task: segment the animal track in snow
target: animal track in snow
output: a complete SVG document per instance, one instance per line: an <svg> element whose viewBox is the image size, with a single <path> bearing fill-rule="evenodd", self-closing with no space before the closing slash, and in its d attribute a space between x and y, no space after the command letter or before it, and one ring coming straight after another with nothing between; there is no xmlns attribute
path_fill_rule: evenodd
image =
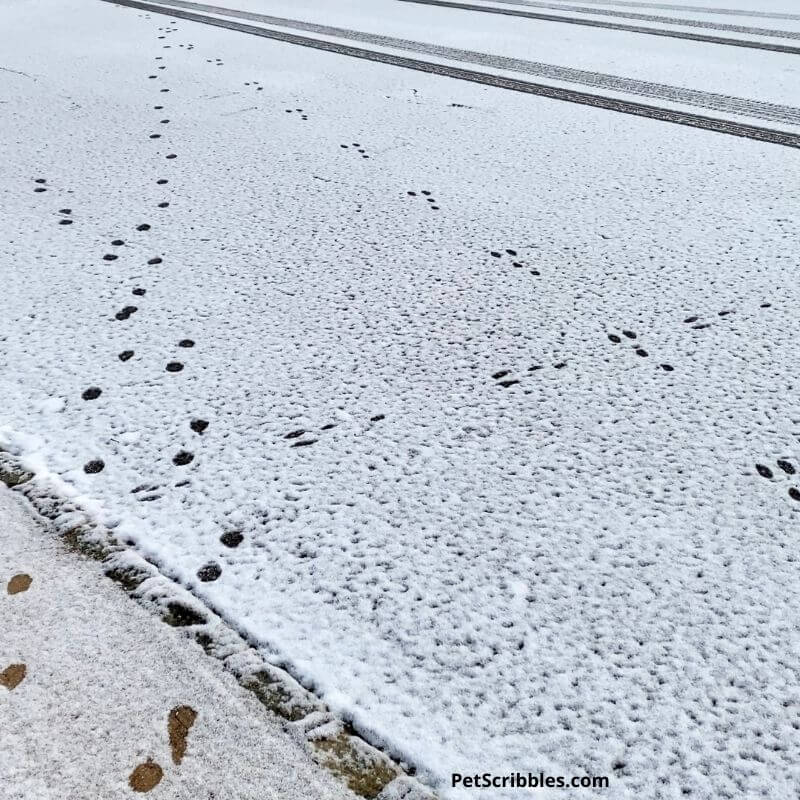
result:
<svg viewBox="0 0 800 800"><path fill-rule="evenodd" d="M243 534L239 531L229 531L224 533L220 537L220 542L228 548L237 548L244 538Z"/></svg>
<svg viewBox="0 0 800 800"><path fill-rule="evenodd" d="M503 388L508 388L521 382L518 378L511 377L511 370L502 370L492 374L492 378Z"/></svg>
<svg viewBox="0 0 800 800"><path fill-rule="evenodd" d="M796 476L797 470L793 463L787 459L782 458L776 460L777 471L770 467L760 463L755 464L756 470L760 476L771 481L774 479L788 479L784 476ZM794 486L790 486L788 490L788 494L791 499L800 503L800 489Z"/></svg>
<svg viewBox="0 0 800 800"><path fill-rule="evenodd" d="M172 459L173 463L177 466L184 466L190 464L194 459L194 455L189 452L184 450L180 450Z"/></svg>
<svg viewBox="0 0 800 800"><path fill-rule="evenodd" d="M319 441L315 439L310 439L308 440L303 440L293 443L290 447L296 448L309 446Z"/></svg>
<svg viewBox="0 0 800 800"><path fill-rule="evenodd" d="M716 312L710 319L696 314L693 314L683 319L683 324L690 325L692 330L700 330L708 328L712 326L714 322L718 322L729 318L736 313L735 309L726 308ZM771 303L765 302L758 306L762 309L767 309L772 307Z"/></svg>
<svg viewBox="0 0 800 800"><path fill-rule="evenodd" d="M406 194L411 197L421 197L425 199L428 205L431 210L439 210L440 208L430 190L422 190L418 192L413 190L408 190Z"/></svg>
<svg viewBox="0 0 800 800"><path fill-rule="evenodd" d="M518 254L517 250L510 248L506 248L502 250L494 250L490 251L490 256L496 259L502 259L507 258L512 261L512 266L516 268L523 268L527 266L521 259ZM541 273L535 269L530 269L530 273L535 276L539 276Z"/></svg>
<svg viewBox="0 0 800 800"><path fill-rule="evenodd" d="M638 340L638 333L628 329L623 329L618 333L608 333L607 337L613 344L618 345L627 341L631 342L631 348L637 356L645 358L649 357L649 351L644 348ZM659 368L667 372L671 372L675 369L671 364L665 363L659 363Z"/></svg>
<svg viewBox="0 0 800 800"><path fill-rule="evenodd" d="M631 347L639 357L648 357L648 353L638 342ZM622 336L630 340L637 340L638 336L635 332L624 328L621 332ZM615 344L620 344L623 340L618 334L612 333L608 333L608 339Z"/></svg>
<svg viewBox="0 0 800 800"><path fill-rule="evenodd" d="M220 542L226 546L224 547L236 548L244 541L244 537L240 531L227 531L219 537Z"/></svg>
<svg viewBox="0 0 800 800"><path fill-rule="evenodd" d="M362 158L366 159L370 158L365 149L358 143L353 143L351 144L340 144L340 148L348 150L353 149L360 154Z"/></svg>
<svg viewBox="0 0 800 800"><path fill-rule="evenodd" d="M209 562L198 570L197 576L201 582L211 582L215 581L220 577L222 570L220 566L215 562Z"/></svg>
<svg viewBox="0 0 800 800"><path fill-rule="evenodd" d="M156 486L146 486L142 485L132 490L132 493L137 494L136 500L139 502L153 502L160 499L163 495L157 492L163 487Z"/></svg>
<svg viewBox="0 0 800 800"><path fill-rule="evenodd" d="M135 306L128 305L124 307L120 311L116 313L115 318L120 321L128 320L132 314L136 312L139 309Z"/></svg>
<svg viewBox="0 0 800 800"><path fill-rule="evenodd" d="M294 448L308 446L319 441L319 435L305 428L300 428L291 431L283 435L283 439L291 442L290 446ZM369 423L377 423L382 421L387 417L382 412L369 417ZM338 427L336 423L327 423L317 428L321 432L326 432ZM307 437L302 439L300 437ZM294 441L299 439L301 441Z"/></svg>
<svg viewBox="0 0 800 800"><path fill-rule="evenodd" d="M696 315L692 315L683 320L684 324L691 324L693 330L699 330L707 328L711 326L713 322L707 321ZM724 317L734 312L731 311L719 312L719 316Z"/></svg>
<svg viewBox="0 0 800 800"><path fill-rule="evenodd" d="M527 374L522 373L509 369L503 369L492 373L491 378L500 386L506 389L521 383L525 378L529 378L547 368L544 364L533 364L526 369ZM551 368L557 370L561 370L567 367L567 361L560 361L552 364ZM532 390L525 389L524 394L530 394Z"/></svg>

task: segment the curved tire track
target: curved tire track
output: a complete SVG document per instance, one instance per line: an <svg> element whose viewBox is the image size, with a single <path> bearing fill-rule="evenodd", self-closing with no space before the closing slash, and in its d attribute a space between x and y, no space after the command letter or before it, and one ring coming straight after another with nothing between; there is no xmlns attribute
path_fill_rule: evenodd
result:
<svg viewBox="0 0 800 800"><path fill-rule="evenodd" d="M800 108L753 100L573 68L484 53L301 21L182 0L166 0L170 7L176 6L213 14L244 19L387 47L415 52L481 66L518 72L539 77L646 97L662 101L681 103L719 112L754 117L762 120L795 125L800 123Z"/></svg>
<svg viewBox="0 0 800 800"><path fill-rule="evenodd" d="M750 40L711 36L686 32L609 22L518 10L475 5L447 0L398 0L404 2L510 16L536 20L562 23L672 38L753 49L758 49L796 55L800 55L800 47Z"/></svg>
<svg viewBox="0 0 800 800"><path fill-rule="evenodd" d="M629 101L568 89L549 86L497 75L365 49L272 29L248 25L231 20L205 16L172 7L155 5L137 0L101 0L105 2L211 25L261 37L394 66L557 100L618 112L788 147L800 149L800 134L791 133Z"/></svg>

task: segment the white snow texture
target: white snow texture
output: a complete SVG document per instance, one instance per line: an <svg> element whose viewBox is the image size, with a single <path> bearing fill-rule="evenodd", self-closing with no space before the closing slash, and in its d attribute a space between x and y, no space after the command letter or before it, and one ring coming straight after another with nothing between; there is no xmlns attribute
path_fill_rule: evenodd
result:
<svg viewBox="0 0 800 800"><path fill-rule="evenodd" d="M70 486L117 535L201 597L371 739L411 764L446 797L521 797L525 791L451 791L450 771L609 775L610 790L539 791L542 798L789 798L800 785L798 532L800 501L798 150L410 71L91 0L12 0L0 7L3 42L0 77L0 443ZM517 56L758 99L800 105L797 56L396 2L290 3L250 0L229 6ZM719 6L790 13L793 3L728 1ZM727 15L713 19L772 28L772 20ZM730 62L749 76L746 84L724 83ZM616 9L682 17L681 12L614 5Z"/></svg>

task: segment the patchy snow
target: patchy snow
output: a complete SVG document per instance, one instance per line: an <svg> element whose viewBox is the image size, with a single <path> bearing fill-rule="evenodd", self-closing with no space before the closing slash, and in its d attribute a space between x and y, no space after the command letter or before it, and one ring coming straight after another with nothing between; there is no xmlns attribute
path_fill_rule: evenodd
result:
<svg viewBox="0 0 800 800"><path fill-rule="evenodd" d="M611 776L613 797L787 797L800 781L796 537L800 490L797 323L798 153L785 148L448 80L87 0L31 1L3 5L2 145L0 362L3 376L0 442L52 473L122 538L192 589L363 730L417 767L446 794L449 772L522 770ZM791 57L737 51L738 63L758 65L749 96L799 104ZM694 43L695 62L717 71L723 50ZM489 20L479 19L467 45L476 47ZM556 63L576 63L583 57L562 47ZM264 13L290 13L278 3L262 3Z"/></svg>

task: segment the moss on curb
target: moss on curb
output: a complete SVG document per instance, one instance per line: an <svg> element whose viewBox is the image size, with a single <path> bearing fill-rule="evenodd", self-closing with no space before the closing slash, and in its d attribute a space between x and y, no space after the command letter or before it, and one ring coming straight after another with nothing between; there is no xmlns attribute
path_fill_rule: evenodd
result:
<svg viewBox="0 0 800 800"><path fill-rule="evenodd" d="M349 788L357 794L370 800L377 797L386 786L397 776L398 772L387 759L370 758L365 754L362 741L346 732L342 732L334 736L312 740L312 744L319 754L321 764L336 776L345 781Z"/></svg>
<svg viewBox="0 0 800 800"><path fill-rule="evenodd" d="M83 525L79 525L68 530L61 534L62 541L71 549L97 561L104 561L112 552L109 546L105 545L94 537L90 535L90 529Z"/></svg>
<svg viewBox="0 0 800 800"><path fill-rule="evenodd" d="M11 466L7 463L0 463L0 481L10 488L13 488L29 481L34 477L33 473L21 469L17 469Z"/></svg>
<svg viewBox="0 0 800 800"><path fill-rule="evenodd" d="M277 678L265 671L261 671L248 676L241 681L242 685L255 694L258 699L264 706L277 715L291 722L299 721L318 709L312 706L298 702L298 698Z"/></svg>

